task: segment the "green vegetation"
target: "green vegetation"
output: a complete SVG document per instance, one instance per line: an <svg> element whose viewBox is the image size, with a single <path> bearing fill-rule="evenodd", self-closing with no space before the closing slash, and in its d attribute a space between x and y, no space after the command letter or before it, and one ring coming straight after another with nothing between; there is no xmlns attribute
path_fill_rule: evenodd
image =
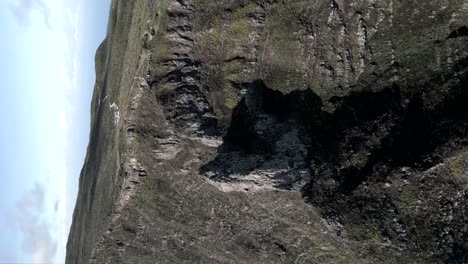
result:
<svg viewBox="0 0 468 264"><path fill-rule="evenodd" d="M467 167L466 157L462 155L458 157L450 159L447 161L447 165L451 173L455 175L455 176L459 176L463 174L467 171Z"/></svg>
<svg viewBox="0 0 468 264"><path fill-rule="evenodd" d="M220 20L224 13L223 4L224 6L224 1L197 0L195 8L197 13L203 13L203 16L197 16L194 22L194 31L196 32L205 30L215 27L220 24Z"/></svg>
<svg viewBox="0 0 468 264"><path fill-rule="evenodd" d="M255 12L257 5L253 3L249 3L243 7L238 8L233 12L230 23L230 30L228 34L229 38L235 41L242 42L248 41L248 37L251 30L249 28L248 18L252 16Z"/></svg>
<svg viewBox="0 0 468 264"><path fill-rule="evenodd" d="M241 74L243 69L244 69L244 65L241 61L237 60L235 60L225 64L224 72L225 76L225 80L232 82L242 82L242 78Z"/></svg>
<svg viewBox="0 0 468 264"><path fill-rule="evenodd" d="M234 109L237 105L240 100L240 96L238 92L229 85L228 83L224 90L224 94L226 98L225 101L225 105L230 109Z"/></svg>
<svg viewBox="0 0 468 264"><path fill-rule="evenodd" d="M277 3L266 10L266 15L264 41L261 60L263 69L262 69L265 82L270 88L287 93L299 89L304 89L306 82L304 78L305 73L302 69L303 57L303 51L299 44L298 36L294 34L298 26L297 21L308 4L304 1L294 1L291 3Z"/></svg>
<svg viewBox="0 0 468 264"><path fill-rule="evenodd" d="M418 190L416 189L412 189L411 186L407 186L402 188L402 190L397 198L397 204L400 209L405 210L410 210L414 208L417 205L418 197L417 198Z"/></svg>

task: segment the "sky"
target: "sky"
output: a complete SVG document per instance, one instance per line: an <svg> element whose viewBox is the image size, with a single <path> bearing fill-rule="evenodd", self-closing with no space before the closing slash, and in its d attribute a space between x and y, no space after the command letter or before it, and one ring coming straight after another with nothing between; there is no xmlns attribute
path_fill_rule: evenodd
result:
<svg viewBox="0 0 468 264"><path fill-rule="evenodd" d="M110 4L110 0L0 0L0 32L2 36L0 43L0 122L0 164L1 168L0 215L0 263L65 263L65 249L78 189L79 174L84 161L89 137L90 105L95 80L94 71L94 57L96 49L105 37Z"/></svg>

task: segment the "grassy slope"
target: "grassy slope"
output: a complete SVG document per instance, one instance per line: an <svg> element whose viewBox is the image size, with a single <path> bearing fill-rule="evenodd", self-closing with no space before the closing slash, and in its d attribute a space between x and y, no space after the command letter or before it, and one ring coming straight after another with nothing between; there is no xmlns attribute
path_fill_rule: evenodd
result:
<svg viewBox="0 0 468 264"><path fill-rule="evenodd" d="M80 176L79 191L67 248L66 263L83 263L88 259L95 244L105 230L114 209L114 201L120 189L121 154L123 150L121 144L121 127L129 104L131 89L134 81L132 77L137 69L141 50L140 37L141 28L144 24L141 18L144 14L143 1L113 1L111 9L109 31L106 39L99 48L96 55L96 82L91 109L92 114L90 140L86 160ZM120 122L116 125L115 120L116 110L120 115ZM109 106L115 104L114 108Z"/></svg>

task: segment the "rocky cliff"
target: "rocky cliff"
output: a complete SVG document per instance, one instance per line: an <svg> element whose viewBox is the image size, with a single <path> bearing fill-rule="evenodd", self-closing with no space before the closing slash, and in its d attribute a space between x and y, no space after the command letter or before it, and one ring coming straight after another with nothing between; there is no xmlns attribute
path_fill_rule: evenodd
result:
<svg viewBox="0 0 468 264"><path fill-rule="evenodd" d="M417 1L389 0L113 0L108 35L96 54L97 79L92 105L92 127L87 157L80 178L80 188L67 247L66 263L468 263L468 0Z"/></svg>

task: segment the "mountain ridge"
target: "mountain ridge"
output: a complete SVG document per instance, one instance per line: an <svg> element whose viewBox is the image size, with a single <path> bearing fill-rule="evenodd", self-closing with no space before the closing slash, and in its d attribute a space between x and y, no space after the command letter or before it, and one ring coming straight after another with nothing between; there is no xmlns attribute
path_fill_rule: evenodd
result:
<svg viewBox="0 0 468 264"><path fill-rule="evenodd" d="M113 0L111 9L108 36L96 53L96 83L91 110L92 115L90 139L86 160L80 178L80 188L67 247L66 263L373 263L465 263L468 259L467 193L468 183L467 171L468 91L468 39L464 33L468 16L468 1L417 3L393 0L385 1L359 0L345 1L177 0L127 1Z"/></svg>

